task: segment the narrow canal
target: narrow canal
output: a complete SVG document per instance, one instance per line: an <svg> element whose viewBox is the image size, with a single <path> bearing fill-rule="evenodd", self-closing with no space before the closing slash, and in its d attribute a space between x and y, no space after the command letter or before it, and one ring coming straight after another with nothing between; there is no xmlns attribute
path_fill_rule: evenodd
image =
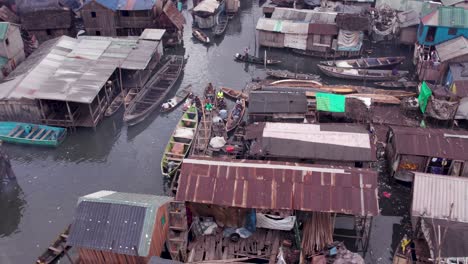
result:
<svg viewBox="0 0 468 264"><path fill-rule="evenodd" d="M122 110L110 119L105 119L95 131L91 129L82 129L70 134L64 143L57 149L49 149L7 145L3 147L10 157L18 180L18 186L9 185L0 195L0 264L33 263L36 258L61 231L71 222L78 197L100 190L109 190L153 194L164 194L163 181L160 172L160 163L161 155L173 129L181 114L180 109L168 114L153 113L146 121L135 127L127 128L122 122ZM192 19L188 11L193 6L189 0L184 12L187 22L184 35L184 47L175 52L185 55L188 59L184 74L179 83L181 87L191 83L197 93L201 94L208 81L216 85L242 89L252 78L265 77L265 72L263 66L252 66L234 62L233 55L249 46L251 51L256 50L255 25L262 13L257 0L249 0L241 1L240 13L229 23L225 36L215 40L214 44L208 47L196 42L191 35L191 27ZM401 222L408 209L409 188L390 184L383 173L380 193L386 191L392 194L390 198L381 197L382 215L374 219L369 250L366 256L366 263L391 263L393 249L403 234ZM316 59L297 56L285 50L267 50L268 55L284 60L282 68L317 74ZM392 44L380 45L375 44L369 48L379 55L404 55L411 59L411 54L408 48L401 48ZM324 78L325 83L345 83ZM264 49L256 51L263 55Z"/></svg>

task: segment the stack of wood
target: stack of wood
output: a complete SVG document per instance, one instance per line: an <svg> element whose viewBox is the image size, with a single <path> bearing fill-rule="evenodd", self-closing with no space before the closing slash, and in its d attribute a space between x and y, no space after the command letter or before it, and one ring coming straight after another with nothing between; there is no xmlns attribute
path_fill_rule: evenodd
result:
<svg viewBox="0 0 468 264"><path fill-rule="evenodd" d="M332 218L330 213L313 212L309 218L305 221L304 225L302 242L302 246L303 252L305 256L310 256L315 254L321 251L333 242L333 227Z"/></svg>

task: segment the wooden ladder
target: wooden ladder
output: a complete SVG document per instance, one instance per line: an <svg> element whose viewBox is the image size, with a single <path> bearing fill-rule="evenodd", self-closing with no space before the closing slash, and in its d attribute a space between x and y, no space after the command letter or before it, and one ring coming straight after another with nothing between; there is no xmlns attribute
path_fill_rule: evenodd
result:
<svg viewBox="0 0 468 264"><path fill-rule="evenodd" d="M167 247L170 253L173 260L185 262L187 258L188 231L187 223L186 208L184 202L176 202L174 201L169 203L169 219L168 217L169 227L168 236L166 241Z"/></svg>

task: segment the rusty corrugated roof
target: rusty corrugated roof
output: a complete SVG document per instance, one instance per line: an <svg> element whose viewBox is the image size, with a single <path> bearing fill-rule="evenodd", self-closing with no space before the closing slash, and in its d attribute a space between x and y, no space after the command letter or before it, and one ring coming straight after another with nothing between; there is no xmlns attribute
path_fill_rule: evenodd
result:
<svg viewBox="0 0 468 264"><path fill-rule="evenodd" d="M163 11L175 26L180 30L182 30L185 23L185 19L181 12L179 12L177 8L173 2L169 0L165 5L163 9Z"/></svg>
<svg viewBox="0 0 468 264"><path fill-rule="evenodd" d="M393 133L395 150L399 154L433 157L461 160L468 160L468 132L466 131L443 129L437 129L417 128L407 127L393 126L390 128Z"/></svg>
<svg viewBox="0 0 468 264"><path fill-rule="evenodd" d="M196 158L183 160L176 200L208 204L246 208L267 209L278 209L326 212L335 212L356 215L377 215L379 211L377 195L377 173L371 170L363 169L322 166L285 162L246 160L230 160Z"/></svg>

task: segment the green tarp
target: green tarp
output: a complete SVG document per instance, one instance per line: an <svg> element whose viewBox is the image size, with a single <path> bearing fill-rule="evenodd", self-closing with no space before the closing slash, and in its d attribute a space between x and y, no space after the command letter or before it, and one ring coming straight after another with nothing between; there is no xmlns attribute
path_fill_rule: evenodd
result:
<svg viewBox="0 0 468 264"><path fill-rule="evenodd" d="M345 103L346 99L345 96L341 95L332 94L326 93L316 93L316 108L318 111L337 112L345 112Z"/></svg>
<svg viewBox="0 0 468 264"><path fill-rule="evenodd" d="M421 112L424 113L425 113L428 101L432 93L431 89L428 87L425 81L423 81L418 98L418 100Z"/></svg>

